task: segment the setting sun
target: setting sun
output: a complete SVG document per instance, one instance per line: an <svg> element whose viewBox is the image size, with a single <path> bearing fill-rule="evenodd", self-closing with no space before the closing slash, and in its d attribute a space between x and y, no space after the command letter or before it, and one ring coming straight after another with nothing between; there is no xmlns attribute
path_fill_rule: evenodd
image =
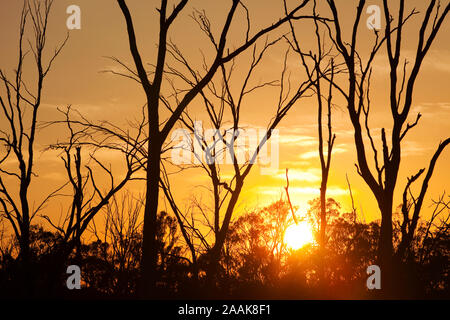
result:
<svg viewBox="0 0 450 320"><path fill-rule="evenodd" d="M294 224L288 227L286 231L284 239L288 247L292 249L296 250L301 248L307 244L314 242L314 238L311 226L309 224L307 221L301 221L297 224Z"/></svg>

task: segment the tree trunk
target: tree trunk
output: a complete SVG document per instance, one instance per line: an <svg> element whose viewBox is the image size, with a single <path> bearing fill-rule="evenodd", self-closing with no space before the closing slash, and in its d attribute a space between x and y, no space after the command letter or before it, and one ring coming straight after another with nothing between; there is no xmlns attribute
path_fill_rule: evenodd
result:
<svg viewBox="0 0 450 320"><path fill-rule="evenodd" d="M326 175L322 180L320 191L320 207L321 205L320 212L320 231L319 240L320 250L319 255L320 253L319 266L319 281L320 291L325 290L326 285L325 280L325 257L326 235L326 227L327 223L326 218L326 197L327 179Z"/></svg>
<svg viewBox="0 0 450 320"><path fill-rule="evenodd" d="M219 267L219 262L220 256L226 237L233 212L239 198L243 185L243 178L236 180L236 186L233 192L229 202L227 208L222 226L216 237L215 243L209 254L207 274L207 280L209 289L212 289L215 285L216 280Z"/></svg>
<svg viewBox="0 0 450 320"><path fill-rule="evenodd" d="M20 267L20 274L19 274L21 286L23 292L22 294L26 297L31 297L33 289L33 278L31 275L31 254L30 247L31 243L30 236L30 227L28 205L27 197L26 192L21 192L22 214L23 220L20 226L21 232L19 241L20 251L19 255Z"/></svg>
<svg viewBox="0 0 450 320"><path fill-rule="evenodd" d="M145 211L144 216L143 236L142 259L142 280L141 297L146 298L152 298L155 294L156 283L157 277L156 273L157 269L157 245L156 240L157 220L159 188L160 166L160 154L161 150L159 140L158 133L153 132L150 136L148 149L149 154L147 164L146 191Z"/></svg>
<svg viewBox="0 0 450 320"><path fill-rule="evenodd" d="M393 294L394 287L393 286L393 280L395 276L395 270L393 260L393 245L392 241L393 237L392 216L392 202L393 204L392 196L387 196L379 202L379 208L380 208L382 217L378 249L378 259L381 271L381 288L387 295L387 297Z"/></svg>

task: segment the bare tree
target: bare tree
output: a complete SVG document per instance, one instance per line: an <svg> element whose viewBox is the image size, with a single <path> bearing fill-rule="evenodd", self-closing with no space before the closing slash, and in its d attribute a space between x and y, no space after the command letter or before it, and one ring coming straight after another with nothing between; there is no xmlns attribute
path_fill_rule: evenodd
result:
<svg viewBox="0 0 450 320"><path fill-rule="evenodd" d="M424 231L418 244L418 259L420 264L423 264L426 259L429 258L431 252L436 251L436 247L440 239L445 239L446 234L448 238L448 233L450 229L450 203L449 196L444 192L437 200L433 200L432 206L433 208L431 216L425 224Z"/></svg>
<svg viewBox="0 0 450 320"><path fill-rule="evenodd" d="M61 255L66 257L76 248L77 257L80 258L80 248L82 235L96 215L112 200L116 201L115 196L128 182L141 179L134 174L143 169L144 157L140 152L139 132L135 138L114 127L111 128L109 123L105 122L97 124L77 113L78 117L71 115L71 106L64 110L58 109L65 119L47 122L42 127L61 125L65 125L69 132L68 141L59 141L49 146L50 149L62 151L62 157L68 181L73 191L71 195L72 201L68 211L64 216L61 223L57 223L47 215L41 216L61 234L64 247ZM108 152L123 159L123 166L125 170L121 176L112 170L111 165L99 159L96 154L103 151ZM82 147L91 152L87 155L88 161L83 161ZM100 184L102 172L110 183Z"/></svg>
<svg viewBox="0 0 450 320"><path fill-rule="evenodd" d="M298 55L310 82L314 84L313 87L317 101L318 145L318 150L321 169L320 202L320 214L319 243L322 251L321 257L325 257L327 216L326 206L327 196L326 198L328 180L331 164L332 151L336 137L332 129L331 113L333 104L333 93L335 78L335 74L344 71L339 69L340 65L336 66L332 55L333 47L326 48L325 42L322 38L320 24L326 22L330 22L330 19L323 18L313 19L316 43L316 53L312 53L312 49L305 53L300 47L297 33L294 26L293 22L289 20L292 40L289 41L292 48ZM327 132L326 151L324 145L323 118L324 100L325 100L327 116ZM322 86L323 79L321 80L324 69L328 74L328 89L324 89ZM322 260L319 270L319 277L322 284L325 280L324 263ZM313 12L314 16L318 16L316 12L317 1L313 0ZM312 67L309 66L307 59L312 60ZM286 0L284 3L286 9Z"/></svg>
<svg viewBox="0 0 450 320"><path fill-rule="evenodd" d="M251 86L253 75L267 51L285 37L283 36L270 42L267 39L259 51L256 45L253 46L251 60L248 66L248 71L243 74L243 82L241 86L234 85L235 79L235 70L237 63L234 58L229 67L221 66L221 75L219 79L208 84L207 89L200 92L206 112L215 136L209 137L202 131L197 128L194 120L187 111L183 113L181 121L194 137L194 142L191 147L195 158L211 179L211 192L213 196L211 212L213 219L209 220L209 216L205 214L206 221L214 236L214 243L208 251L208 275L210 281L214 282L217 274L220 257L232 217L246 178L256 162L258 156L271 138L274 131L282 120L299 99L305 96L308 91L317 83L317 79L308 78L304 81L299 83L291 94L291 84L286 82L288 49L286 52L280 81L268 81ZM249 146L248 159L243 162L240 156L245 149L245 137L242 125L242 112L245 108L247 95L269 86L280 86L279 98L264 135L260 138L255 137L254 146ZM232 178L223 178L221 174L224 170L222 161L226 155L231 159ZM189 70L193 70L181 53L175 46L171 46L173 55ZM195 72L191 72L192 80L188 80L189 84L194 87L199 81ZM189 79L173 68L169 71L176 76L185 80ZM201 152L194 147L197 142ZM322 70L328 74L329 70ZM225 124L229 121L230 125Z"/></svg>
<svg viewBox="0 0 450 320"><path fill-rule="evenodd" d="M18 61L13 79L9 79L4 71L0 69L0 79L3 85L3 91L0 96L2 119L6 124L0 131L0 140L4 148L0 157L0 201L2 213L9 222L20 245L19 257L25 266L29 263L30 255L30 225L37 212L42 208L42 204L35 208L30 207L29 191L32 180L36 175L34 171L38 116L43 96L43 89L45 81L55 60L60 53L66 42L67 38L45 59L49 15L53 4L53 0L34 1L24 1L20 22L18 52ZM24 63L27 55L32 55L36 69L34 88L24 80ZM29 47L27 50L27 29L30 25L32 37L28 42ZM43 202L47 200L52 196L48 196Z"/></svg>
<svg viewBox="0 0 450 320"><path fill-rule="evenodd" d="M142 87L147 99L148 123L148 157L146 169L147 175L146 196L143 237L143 294L149 296L152 292L156 279L154 278L157 259L155 234L157 229L156 222L158 207L160 172L161 149L170 132L188 105L210 81L220 66L230 61L235 57L250 47L262 36L276 29L290 19L294 18L297 12L307 5L308 0L304 0L284 17L257 32L252 37L248 32L244 43L233 50L227 49L227 39L231 25L237 9L242 2L238 0L233 0L218 38L213 33L210 23L204 25L205 29L213 43L216 53L210 66L206 67L205 73L200 78L197 85L185 93L180 102L172 108L173 111L166 121L160 122L160 110L161 90L164 78L167 52L167 38L170 27L186 6L189 0L181 0L175 5L173 11L168 13L168 0L161 0L161 5L159 9L159 34L157 58L151 80L149 74L144 66L137 44L133 21L131 14L125 0L117 0L126 22L130 49L136 69L135 75Z"/></svg>
<svg viewBox="0 0 450 320"><path fill-rule="evenodd" d="M136 196L126 189L120 197L116 192L108 204L103 208L105 212L102 231L98 230L97 225L94 220L89 229L95 236L98 242L104 244L102 254L104 260L109 262L114 267L116 272L112 280L115 294L126 295L135 292L136 288L134 286L136 279L133 279L134 271L138 270L140 262L142 234L143 196L140 195Z"/></svg>
<svg viewBox="0 0 450 320"><path fill-rule="evenodd" d="M200 255L205 252L209 251L211 246L205 236L196 226L196 221L193 214L194 208L198 203L193 201L192 205L185 210L180 209L173 194L168 171L162 166L163 169L161 175L160 186L175 216L182 235L183 239L187 246L192 260L188 259L190 266L192 276L194 280L197 280L199 275L199 267L198 260ZM201 209L201 206L197 206Z"/></svg>
<svg viewBox="0 0 450 320"><path fill-rule="evenodd" d="M407 71L407 60L403 64L403 68L399 69L404 24L414 15L419 13L414 9L407 13L405 9L405 0L400 1L395 23L387 0L383 0L383 4L385 20L384 35L380 38L380 33L375 30L375 43L365 63L357 52L358 31L366 0L359 0L355 18L353 22L350 42L344 40L340 16L334 0L327 0L328 5L332 13L333 22L327 25L329 29L329 35L345 62L348 73L348 83L347 87L335 86L347 101L348 112L354 129L354 138L357 154L357 170L366 183L370 188L376 199L381 213L381 230L379 242L379 260L384 274L382 286L389 292L391 280L393 275L393 241L392 214L393 198L400 167L401 151L401 143L410 129L416 126L420 118L420 113L413 123L407 123L407 118L410 113L416 80L423 61L444 21L450 8L450 4L445 5L444 9L441 13L441 5L433 0L429 2L418 32L418 40L417 49L409 75ZM388 143L387 130L382 127L381 134L382 149L378 150L374 139L368 124L368 119L370 111L370 82L373 59L384 43L389 61L389 109L391 113L393 123L390 140L390 148ZM370 142L375 168L371 169L369 162L367 148L363 141L364 130ZM381 161L378 157L381 153Z"/></svg>
<svg viewBox="0 0 450 320"><path fill-rule="evenodd" d="M419 195L416 198L411 191L411 185L422 175L425 170L424 168L420 169L418 173L409 178L403 193L403 201L401 209L403 220L401 227L402 237L401 241L397 248L396 255L399 259L403 259L408 250L410 249L418 223L425 196L428 188L429 182L432 176L437 161L441 153L450 142L450 139L446 139L444 142L440 143L431 160L425 177L422 183ZM443 203L441 198L436 207ZM410 212L412 212L412 216L410 218ZM434 220L433 214L431 220ZM408 200L408 193L410 198Z"/></svg>

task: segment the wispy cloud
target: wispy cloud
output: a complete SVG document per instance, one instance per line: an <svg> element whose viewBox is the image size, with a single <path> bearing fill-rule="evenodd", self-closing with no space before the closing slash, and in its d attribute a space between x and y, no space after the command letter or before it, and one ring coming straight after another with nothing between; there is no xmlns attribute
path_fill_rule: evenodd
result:
<svg viewBox="0 0 450 320"><path fill-rule="evenodd" d="M302 135L288 134L280 134L279 139L279 143L282 145L286 145L293 144L297 146L309 146L316 145L317 143L316 138L314 137Z"/></svg>
<svg viewBox="0 0 450 320"><path fill-rule="evenodd" d="M427 55L427 56L423 62L422 68L430 70L436 70L440 72L450 72L450 50L430 50ZM387 56L385 53L379 53L374 61L373 66L373 70L379 73L389 73L389 67ZM412 50L402 50L402 61L405 59L410 62L410 66L415 59L416 52Z"/></svg>
<svg viewBox="0 0 450 320"><path fill-rule="evenodd" d="M309 169L304 171L300 170L290 169L288 175L290 180L310 182L315 182L320 181L320 170L315 168L314 168ZM284 170L276 175L276 179L286 180L286 174Z"/></svg>
<svg viewBox="0 0 450 320"><path fill-rule="evenodd" d="M403 142L402 151L402 156L414 156L421 155L425 152L431 148L429 147L425 147L419 144L418 142L414 141L407 140Z"/></svg>
<svg viewBox="0 0 450 320"><path fill-rule="evenodd" d="M438 115L447 115L450 111L450 102L426 102L428 103L424 103L417 105L415 105L411 110L411 115L414 117L420 112L424 118L425 117L436 119L437 114Z"/></svg>
<svg viewBox="0 0 450 320"><path fill-rule="evenodd" d="M318 158L319 156L319 154L317 150L313 150L315 151L309 151L301 154L300 157L300 158L305 160L306 159ZM335 147L334 147L332 151L333 154L344 153L348 151L343 145L339 145ZM327 156L327 151L326 152L325 150L324 155Z"/></svg>

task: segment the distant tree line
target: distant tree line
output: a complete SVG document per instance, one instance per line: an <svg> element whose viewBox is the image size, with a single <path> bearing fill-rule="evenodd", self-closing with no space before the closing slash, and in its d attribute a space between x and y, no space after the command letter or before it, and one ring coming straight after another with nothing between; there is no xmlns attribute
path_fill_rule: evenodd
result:
<svg viewBox="0 0 450 320"><path fill-rule="evenodd" d="M298 250L290 249L283 240L284 232L293 222L289 212L289 203L282 199L264 208L252 210L242 215L232 223L219 262L217 282L212 292L206 278L208 252L199 252L199 266L195 277L190 261L184 256L188 249L180 239L180 233L176 220L163 211L158 214L158 242L157 287L159 298L173 299L210 298L297 299L352 299L381 298L380 293L368 290L365 284L367 278L366 267L375 263L376 245L380 230L379 222L365 223L354 217L353 213L343 212L335 200L330 197L327 201L327 213L330 218L327 230L328 246L324 253L316 243L307 244ZM64 243L60 233L47 231L36 224L31 227L31 276L36 297L47 297L125 299L138 297L142 248L142 200L133 200L130 195L116 200L105 211L105 224L92 230L93 239L82 243L78 258L74 252L66 262L55 255ZM403 287L402 298L448 298L450 292L448 259L450 255L449 212L447 207L446 212L447 218L434 226L428 221L421 221L412 246L397 283ZM16 241L3 243L0 259L0 294L3 298L21 296L19 265L14 255L21 248ZM67 273L51 273L73 262L82 266L82 289L70 291L66 286ZM306 218L313 224L320 222L320 198L310 201L311 206ZM401 227L397 222L394 229L395 239L400 239ZM319 278L319 271L324 260L324 280ZM436 212L448 205L437 201ZM326 283L327 293L321 292L320 283ZM314 236L319 240L317 231Z"/></svg>

